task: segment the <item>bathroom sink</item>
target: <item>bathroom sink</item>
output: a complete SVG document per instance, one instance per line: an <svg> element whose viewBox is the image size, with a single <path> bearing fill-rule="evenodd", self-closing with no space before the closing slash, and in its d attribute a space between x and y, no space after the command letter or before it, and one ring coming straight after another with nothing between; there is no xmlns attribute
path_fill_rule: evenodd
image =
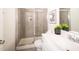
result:
<svg viewBox="0 0 79 59"><path fill-rule="evenodd" d="M68 37L68 33L70 32L64 32L62 33L60 34L62 35L58 35L51 33L49 33L43 34L43 40L42 38L43 42L43 51L44 49L48 51L50 51L48 50L53 51L79 51L79 43L78 43L71 41ZM66 35L67 35L67 36L66 37ZM45 49L45 47L46 47L46 48Z"/></svg>

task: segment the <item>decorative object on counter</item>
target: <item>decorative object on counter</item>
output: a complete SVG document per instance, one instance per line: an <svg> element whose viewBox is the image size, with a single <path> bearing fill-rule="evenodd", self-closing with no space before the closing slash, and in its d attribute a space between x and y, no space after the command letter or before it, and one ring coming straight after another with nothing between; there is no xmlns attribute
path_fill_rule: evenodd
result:
<svg viewBox="0 0 79 59"><path fill-rule="evenodd" d="M55 34L60 35L61 33L61 26L59 25L55 27L54 31L55 29L54 33L55 31Z"/></svg>
<svg viewBox="0 0 79 59"><path fill-rule="evenodd" d="M61 26L62 30L69 31L69 28L68 24L65 23L61 24Z"/></svg>
<svg viewBox="0 0 79 59"><path fill-rule="evenodd" d="M56 9L51 11L50 11L49 16L50 20L49 18L50 21L50 24L56 24Z"/></svg>

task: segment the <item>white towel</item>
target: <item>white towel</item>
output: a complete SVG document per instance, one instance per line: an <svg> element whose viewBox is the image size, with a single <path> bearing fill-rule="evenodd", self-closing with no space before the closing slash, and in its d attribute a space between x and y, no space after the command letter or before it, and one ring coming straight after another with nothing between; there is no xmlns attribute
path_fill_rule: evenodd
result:
<svg viewBox="0 0 79 59"><path fill-rule="evenodd" d="M74 41L79 43L79 33L74 31L69 31L69 34L68 35L70 39Z"/></svg>

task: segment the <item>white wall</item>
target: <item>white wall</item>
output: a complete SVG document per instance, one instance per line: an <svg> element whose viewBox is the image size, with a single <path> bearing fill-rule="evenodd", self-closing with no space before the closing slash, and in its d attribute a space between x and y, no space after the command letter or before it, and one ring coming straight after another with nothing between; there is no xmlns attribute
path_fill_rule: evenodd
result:
<svg viewBox="0 0 79 59"><path fill-rule="evenodd" d="M16 40L15 35L15 29L16 21L15 23L16 19L16 9L12 8L5 8L4 7L3 12L4 26L4 40L5 38L4 50L6 50L10 51L15 50L15 38Z"/></svg>
<svg viewBox="0 0 79 59"><path fill-rule="evenodd" d="M78 31L79 33L79 8L71 8L70 15L71 26L71 30L74 31Z"/></svg>

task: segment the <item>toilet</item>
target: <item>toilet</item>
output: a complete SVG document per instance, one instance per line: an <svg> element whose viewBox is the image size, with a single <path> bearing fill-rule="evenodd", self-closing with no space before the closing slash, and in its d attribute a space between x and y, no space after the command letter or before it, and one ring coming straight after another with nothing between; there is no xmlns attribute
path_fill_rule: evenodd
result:
<svg viewBox="0 0 79 59"><path fill-rule="evenodd" d="M41 51L42 49L42 41L43 40L39 39L35 41L34 44L37 50L37 51Z"/></svg>

